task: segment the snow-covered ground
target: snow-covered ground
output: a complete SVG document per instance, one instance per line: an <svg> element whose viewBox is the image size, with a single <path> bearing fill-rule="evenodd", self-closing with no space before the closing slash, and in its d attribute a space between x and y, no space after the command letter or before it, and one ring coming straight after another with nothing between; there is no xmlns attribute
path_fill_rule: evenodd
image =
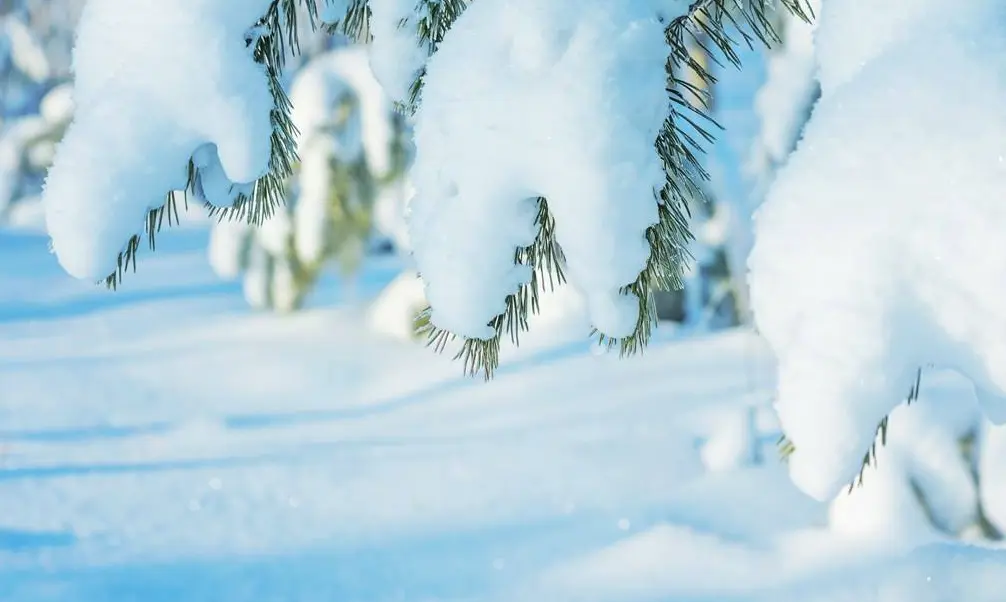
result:
<svg viewBox="0 0 1006 602"><path fill-rule="evenodd" d="M949 545L921 549L912 558L879 563L881 552L829 534L826 508L797 492L775 458L775 428L769 412L772 366L759 339L742 331L688 339L666 331L643 357L625 361L593 353L582 339L557 330L509 357L492 384L461 377L460 366L411 344L382 338L366 329L362 301L340 299L339 282L325 282L315 299L320 308L287 318L247 311L238 284L220 284L207 264L205 229L193 226L170 234L117 294L68 279L37 233L0 233L0 601L380 601L753 600L958 601L964 585L975 592L968 600L999 600L1006 584L1006 565L996 557ZM730 445L702 446L753 410L759 432L761 465L732 468ZM390 261L370 263L357 289L365 298L394 276L398 267Z"/></svg>

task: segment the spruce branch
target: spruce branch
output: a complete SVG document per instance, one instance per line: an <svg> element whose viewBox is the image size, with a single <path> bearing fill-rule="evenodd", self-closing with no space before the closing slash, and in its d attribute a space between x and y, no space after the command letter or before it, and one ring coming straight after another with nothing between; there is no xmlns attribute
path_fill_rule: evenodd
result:
<svg viewBox="0 0 1006 602"><path fill-rule="evenodd" d="M269 218L276 209L285 203L285 180L292 174L292 166L297 162L296 131L292 121L292 106L282 86L281 77L286 59L299 53L299 21L301 14L306 14L312 30L320 25L318 3L326 0L272 0L266 12L259 21L250 27L246 42L251 47L254 60L265 69L274 103L270 116L272 127L269 172L252 185L250 194L239 194L233 206L225 208L214 207L202 201L209 214L220 219L240 219L256 225ZM142 231L129 239L117 258L117 269L104 279L105 286L114 290L120 285L124 274L130 267L135 272L141 237L147 239L151 250L155 248L155 236L165 224L164 215L169 215L166 225L170 226L177 223L178 196L182 196L186 205L189 196L201 200L198 182L198 171L190 160L188 170L188 180L184 190L169 192L162 206L149 212Z"/></svg>

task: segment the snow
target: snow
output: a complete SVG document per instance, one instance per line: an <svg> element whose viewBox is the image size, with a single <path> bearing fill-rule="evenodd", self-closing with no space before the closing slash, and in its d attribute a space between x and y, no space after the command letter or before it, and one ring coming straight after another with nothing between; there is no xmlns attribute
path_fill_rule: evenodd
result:
<svg viewBox="0 0 1006 602"><path fill-rule="evenodd" d="M854 538L893 542L906 548L953 536L964 536L977 520L978 490L972 477L970 461L962 453L961 441L969 436L978 435L983 421L966 380L955 374L941 374L926 379L919 399L910 406L899 406L891 415L886 445L877 449L877 463L864 471L864 486L854 488L850 495L839 495L831 505L830 523L835 531ZM996 473L994 466L988 466L989 472L982 471L982 477ZM931 517L927 516L919 499L920 495Z"/></svg>
<svg viewBox="0 0 1006 602"><path fill-rule="evenodd" d="M341 284L329 282L323 294L334 304L283 318L248 312L238 284L220 283L205 260L206 228L193 225L166 237L127 289L113 295L67 278L46 251L45 236L0 232L0 366L4 394L0 396L0 585L5 602L141 599L239 602L268 599L529 602L540 600L644 602L656 599L925 601L997 599L1004 584L1001 554L950 544L899 550L834 532L827 526L827 507L799 493L769 450L761 463L713 473L702 467L702 443L773 390L771 355L759 340L742 331L684 340L660 331L647 354L630 362L595 353L582 341L583 323L562 335L562 317L578 305L574 295L546 303L535 344L505 357L495 382L466 379L452 362L417 345L372 334L364 318L369 307L340 302ZM369 298L397 274L371 262L360 279ZM936 410L969 390L966 381L926 390ZM775 424L759 417L753 428L765 451L774 448Z"/></svg>
<svg viewBox="0 0 1006 602"><path fill-rule="evenodd" d="M713 472L730 471L753 464L756 460L758 451L757 433L755 423L755 407L743 407L738 410L723 417L722 422L701 449L701 456L706 469Z"/></svg>
<svg viewBox="0 0 1006 602"><path fill-rule="evenodd" d="M76 114L65 137L60 144L43 195L53 248L64 269L77 278L97 280L111 273L127 240L141 229L146 212L163 204L166 193L186 187L188 161L195 152L205 150L209 179L217 183L223 178L238 185L250 183L267 173L269 167L272 100L263 68L255 63L245 43L245 33L267 9L268 0L188 0L166 3L155 0L137 0L124 4L116 0L90 0L81 15L74 56Z"/></svg>
<svg viewBox="0 0 1006 602"><path fill-rule="evenodd" d="M370 31L372 38L370 46L370 64L377 79L391 99L400 102L407 102L410 97L410 89L427 61L428 51L420 46L418 29L419 25L415 11L417 4L412 0L370 0L368 4L371 12L370 23Z"/></svg>
<svg viewBox="0 0 1006 602"><path fill-rule="evenodd" d="M579 280L548 295L519 349L505 344L497 377L490 383L470 381L455 364L408 340L407 321L426 293L404 259L370 259L357 280L363 302L341 278L324 278L306 310L282 317L248 311L245 295L256 305L289 306L289 264L272 257L294 227L284 214L257 230L238 222L211 228L198 219L162 241L127 289L112 296L64 276L38 230L0 230L0 594L5 602L124 600L252 601L647 602L666 600L845 602L998 602L1006 585L1006 558L1000 544L968 545L947 540L971 535L978 499L995 527L1006 528L1006 428L989 425L983 415L999 397L996 379L985 376L968 342L1001 339L992 301L999 298L994 179L980 152L959 145L960 157L935 145L982 115L988 122L968 129L969 143L997 151L1005 127L983 111L1002 104L994 68L961 60L990 40L975 34L973 50L938 36L932 49L908 46L860 72L831 102L817 117L794 163L821 171L786 170L757 225L760 249L752 263L762 338L743 329L692 337L661 327L645 355L626 362L583 341L601 306ZM873 437L872 409L813 395L897 381L890 407L904 398L918 362L926 362L920 399L892 411L888 440L861 488L817 501L796 487L775 453L781 427L794 427L796 483L808 489L810 466L827 471L839 430L862 428L864 442ZM484 37L490 46L519 28L524 67L556 51L553 38L520 28L519 13ZM231 192L229 171L213 145L194 146L210 196ZM889 335L859 309L876 307L875 283L897 284ZM897 340L909 362L900 378L868 353ZM385 228L407 244L394 210L410 197L406 182L385 197ZM976 433L981 481L974 481L959 441ZM600 36L607 16L619 27L623 12L583 2ZM963 175L969 186L939 188L934 165ZM950 95L963 110L953 124L934 117ZM932 107L903 103L920 81L945 95L916 94ZM215 272L239 275L245 251L252 268L242 283L221 282ZM569 179L586 164L564 162L544 166ZM938 62L958 59L954 69L904 70L903 66ZM34 203L15 205L18 225L31 223ZM647 11L680 9L680 2L638 2ZM914 168L914 182L893 178L895 163ZM486 140L485 131L461 129L457 141ZM532 7L559 19L562 3ZM617 72L618 62L601 62L596 73ZM532 157L548 144L519 145ZM878 132L854 126L878 118ZM506 110L496 125L516 126ZM769 407L778 389L780 417ZM869 179L884 195L868 197ZM836 151L855 132L864 138Z"/></svg>
<svg viewBox="0 0 1006 602"><path fill-rule="evenodd" d="M784 163L791 152L813 102L818 83L813 31L817 21L808 22L790 13L784 20L784 45L770 53L766 62L766 81L755 97L754 104L761 125L758 143L748 160L747 171L756 179L755 194L759 196L764 194L764 188L770 183L776 168ZM820 15L820 2L815 2L811 5L815 15Z"/></svg>
<svg viewBox="0 0 1006 602"><path fill-rule="evenodd" d="M1006 100L1006 90L995 57L1006 52L1006 39L995 25L1003 17L1001 4L976 0L953 8L943 2L907 2L903 12L884 10L874 20L873 3L839 0L826 4L818 29L823 93L796 151L781 171L756 219L756 243L749 261L751 297L757 324L780 362L776 406L783 428L797 449L790 460L791 475L802 490L822 501L833 496L855 476L880 420L905 399L919 369L933 365L959 370L975 383L982 412L997 423L1006 418L1006 350L1003 346L1006 319L996 301L1003 293L996 274L1006 269L1006 255L996 250L1006 217L996 197L1005 184L1006 120L999 108ZM831 40L850 38L853 21L856 41L848 51ZM946 106L954 106L959 119L945 120ZM871 24L864 32L855 14ZM914 26L904 30L902 19L913 19ZM964 99L955 90L970 89ZM883 32L897 29L894 39Z"/></svg>
<svg viewBox="0 0 1006 602"><path fill-rule="evenodd" d="M988 26L989 22L983 21L981 17L996 18L987 11L996 9L996 3L991 0L968 0L959 4L941 0L902 0L881 5L867 0L822 0L818 14L820 22L829 24L817 34L816 45L821 58L819 75L823 94L830 93L852 80L865 68L896 46L924 39L940 30L946 32L962 27L973 30L976 24ZM867 21L862 18L865 14L871 15ZM855 31L855 37L847 37Z"/></svg>
<svg viewBox="0 0 1006 602"><path fill-rule="evenodd" d="M462 14L427 66L422 105L417 112L415 130L416 158L411 175L417 193L410 204L410 244L432 308L432 323L467 338L486 339L495 335L487 324L504 309L504 298L530 279L530 268L513 264L514 250L534 242L537 196L544 196L556 221L556 238L566 257L566 271L573 285L585 295L592 323L603 333L618 338L632 333L638 318L638 300L618 292L637 278L650 254L644 231L658 220L655 192L664 185L664 175L653 145L668 110L665 69L666 51L663 28L653 8L642 3L566 0L554 2L479 0Z"/></svg>

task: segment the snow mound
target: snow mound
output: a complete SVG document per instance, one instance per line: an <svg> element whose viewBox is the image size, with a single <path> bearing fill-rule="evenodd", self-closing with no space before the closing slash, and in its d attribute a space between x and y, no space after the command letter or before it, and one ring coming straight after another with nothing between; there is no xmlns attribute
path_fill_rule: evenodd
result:
<svg viewBox="0 0 1006 602"><path fill-rule="evenodd" d="M752 303L757 323L779 360L777 407L782 427L797 448L790 461L791 475L801 489L822 501L833 496L856 475L879 422L906 398L919 368L934 365L958 369L974 382L983 411L997 423L1006 418L1006 314L1000 306L1006 262L1000 235L1006 227L1006 208L999 198L1006 184L1006 81L1001 76L1006 47L1003 29L1006 7L990 0L972 0L962 3L914 0L893 3L875 19L877 4L863 0L830 1L819 24L819 60L824 91L799 146L778 177L756 219L756 244L749 260Z"/></svg>
<svg viewBox="0 0 1006 602"><path fill-rule="evenodd" d="M609 2L605 0L478 0L463 13L427 65L422 104L415 118L416 159L411 175L417 193L410 206L409 235L436 325L468 338L489 339L495 334L487 324L504 310L505 298L531 279L529 266L514 266L514 251L535 241L536 197L544 196L557 223L556 238L566 256L569 280L585 295L592 323L607 336L622 337L632 333L638 319L638 301L618 291L635 280L650 256L645 230L659 220L654 192L663 186L665 176L653 145L669 109L665 69L668 51L657 5L650 2Z"/></svg>
<svg viewBox="0 0 1006 602"><path fill-rule="evenodd" d="M272 100L265 71L253 59L245 34L267 9L270 0L130 0L90 0L81 15L74 57L76 115L59 147L44 192L48 230L61 265L76 278L98 279L112 272L127 240L139 229L147 212L162 205L168 191L186 188L188 159L200 148L215 182L251 183L267 173L269 167Z"/></svg>

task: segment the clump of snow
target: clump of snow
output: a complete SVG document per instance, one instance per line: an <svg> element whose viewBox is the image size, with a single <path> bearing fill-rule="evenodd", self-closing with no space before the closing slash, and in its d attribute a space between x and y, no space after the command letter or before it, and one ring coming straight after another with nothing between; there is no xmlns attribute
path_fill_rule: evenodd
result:
<svg viewBox="0 0 1006 602"><path fill-rule="evenodd" d="M544 196L557 223L556 237L565 255L570 282L584 294L592 323L603 333L618 338L632 333L638 317L638 301L618 291L635 280L650 256L644 231L658 220L655 192L664 185L664 174L653 145L668 111L665 66L668 50L656 7L647 2L615 3L599 0L515 1L479 0L463 13L427 66L423 100L416 117L416 160L411 176L417 192L410 206L410 240L437 326L469 338L485 339L495 335L488 322L504 310L504 298L530 279L530 268L513 264L515 249L531 244L535 237L536 196Z"/></svg>
<svg viewBox="0 0 1006 602"><path fill-rule="evenodd" d="M994 421L1006 419L1006 315L998 302L1004 291L998 274L1006 272L1006 256L999 243L1006 219L999 197L1006 184L1006 83L1000 76L1006 43L1001 27L1006 10L998 1L974 0L964 3L912 0L881 7L865 0L830 0L819 25L823 93L798 148L781 171L756 219L756 244L749 260L751 296L758 327L779 358L777 408L783 428L797 448L790 460L790 473L800 488L821 501L832 497L856 475L879 422L906 398L919 366L933 365L957 368L975 383L982 409ZM945 118L948 106L955 107L955 119Z"/></svg>
<svg viewBox="0 0 1006 602"><path fill-rule="evenodd" d="M965 455L962 442L979 434L981 416L969 383L958 375L947 373L928 378L918 401L909 406L901 406L892 411L886 446L878 447L876 463L864 471L863 482L849 493L841 492L831 505L830 521L833 530L845 536L879 542L890 541L908 547L943 537L959 537L967 534L978 522L978 487L972 475L971 458Z"/></svg>
<svg viewBox="0 0 1006 602"><path fill-rule="evenodd" d="M128 239L141 228L146 212L163 204L166 193L186 187L188 161L197 149L213 146L223 172L213 174L239 184L252 183L269 169L272 101L265 70L254 61L244 35L269 6L269 0L183 0L168 3L157 0L90 0L81 15L74 58L76 114L59 148L44 191L48 228L60 264L74 277L96 279L114 271L117 256Z"/></svg>
<svg viewBox="0 0 1006 602"><path fill-rule="evenodd" d="M374 73L388 95L396 101L406 101L410 95L410 89L427 60L428 56L427 50L420 45L418 17L416 11L416 0L370 0L370 30L372 37L370 48L370 62Z"/></svg>
<svg viewBox="0 0 1006 602"><path fill-rule="evenodd" d="M719 203L717 210L726 209L730 237L723 244L736 283L734 292L739 312L747 322L750 318L750 305L747 284L743 279L746 275L746 262L753 246L753 214L764 199L765 192L774 179L777 170L788 158L808 118L819 89L817 81L813 31L816 20L808 22L784 9L780 25L783 44L767 53L764 82L755 95L753 101L754 112L758 123L758 132L750 146L741 171L751 186L733 197L729 204ZM815 15L819 14L819 0L810 0L809 4Z"/></svg>
<svg viewBox="0 0 1006 602"><path fill-rule="evenodd" d="M809 23L788 12L783 22L784 43L782 47L771 52L768 57L766 67L766 81L755 96L754 105L761 126L757 144L748 160L746 169L757 181L756 194L760 196L773 177L776 168L785 162L792 150L800 130L805 122L818 87L814 42L815 20ZM816 15L820 12L820 2L816 1L811 4Z"/></svg>

